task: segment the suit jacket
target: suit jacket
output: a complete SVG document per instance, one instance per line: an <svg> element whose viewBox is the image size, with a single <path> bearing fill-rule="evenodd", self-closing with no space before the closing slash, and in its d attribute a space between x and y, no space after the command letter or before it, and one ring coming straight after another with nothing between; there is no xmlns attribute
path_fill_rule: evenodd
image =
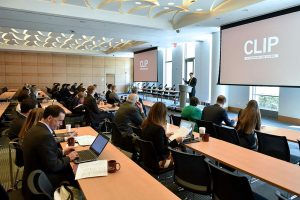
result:
<svg viewBox="0 0 300 200"><path fill-rule="evenodd" d="M125 135L126 134L132 134L133 132L132 128L128 125L130 124L134 126L139 127L142 123L145 117L144 113L140 113L139 109L133 104L129 102L126 102L122 104L119 109L116 113L114 121L120 132Z"/></svg>
<svg viewBox="0 0 300 200"><path fill-rule="evenodd" d="M111 92L109 95L108 99L107 100L108 103L112 104L116 103L120 103L120 101L119 97L115 92Z"/></svg>
<svg viewBox="0 0 300 200"><path fill-rule="evenodd" d="M105 95L107 101L109 98L109 96L111 92L112 91L108 90L107 91Z"/></svg>
<svg viewBox="0 0 300 200"><path fill-rule="evenodd" d="M35 170L39 169L45 172L49 179L52 183L56 179L56 175L63 172L69 165L70 161L69 157L64 157L61 149L59 149L51 131L47 127L44 123L38 122L36 126L32 127L29 131L27 136L24 138L23 145L24 169L22 185L23 183L23 191L26 197L30 197L31 193L29 191L27 187L27 179L30 173Z"/></svg>
<svg viewBox="0 0 300 200"><path fill-rule="evenodd" d="M211 105L204 108L202 112L202 115L201 119L206 121L210 121L218 125L221 125L223 121L224 121L227 126L232 126L234 125L234 121L229 119L228 116L227 111L219 105L217 104L213 104L215 105Z"/></svg>
<svg viewBox="0 0 300 200"><path fill-rule="evenodd" d="M16 138L18 138L19 133L22 127L26 120L26 116L23 115L17 111L16 112L16 117L12 122L8 131L8 136L10 140L12 140Z"/></svg>
<svg viewBox="0 0 300 200"><path fill-rule="evenodd" d="M97 118L98 120L98 115L102 113L100 109L98 108L96 100L92 95L88 94L84 99L84 104L86 107L88 111L88 113L90 116L92 122L94 122L98 121Z"/></svg>
<svg viewBox="0 0 300 200"><path fill-rule="evenodd" d="M194 88L195 87L197 83L197 80L194 76L191 80L190 78L189 81L184 81L185 83Z"/></svg>

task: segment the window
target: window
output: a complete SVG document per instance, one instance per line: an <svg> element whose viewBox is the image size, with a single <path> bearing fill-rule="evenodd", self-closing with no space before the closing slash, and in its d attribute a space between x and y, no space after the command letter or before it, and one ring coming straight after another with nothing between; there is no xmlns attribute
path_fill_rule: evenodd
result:
<svg viewBox="0 0 300 200"><path fill-rule="evenodd" d="M278 111L279 107L279 87L252 87L252 95L252 99L254 99L258 102L260 109L270 110L274 111Z"/></svg>
<svg viewBox="0 0 300 200"><path fill-rule="evenodd" d="M165 65L164 76L165 84L167 84L167 87L172 87L172 54L173 48L167 48L165 51Z"/></svg>
<svg viewBox="0 0 300 200"><path fill-rule="evenodd" d="M188 42L188 44L187 42L185 46L186 48L186 52L185 50L186 54L186 58L194 58L195 56L195 42Z"/></svg>

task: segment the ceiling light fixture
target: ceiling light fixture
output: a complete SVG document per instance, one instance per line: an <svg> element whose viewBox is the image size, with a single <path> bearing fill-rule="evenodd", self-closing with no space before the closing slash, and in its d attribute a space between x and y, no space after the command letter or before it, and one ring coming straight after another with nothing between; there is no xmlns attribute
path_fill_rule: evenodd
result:
<svg viewBox="0 0 300 200"><path fill-rule="evenodd" d="M195 10L198 11L198 12L204 10L202 8L199 8Z"/></svg>
<svg viewBox="0 0 300 200"><path fill-rule="evenodd" d="M170 8L168 7L164 7L165 10L168 10Z"/></svg>
<svg viewBox="0 0 300 200"><path fill-rule="evenodd" d="M136 1L138 2L135 2L136 5L141 5L143 3Z"/></svg>
<svg viewBox="0 0 300 200"><path fill-rule="evenodd" d="M173 6L174 4L174 2L169 2L168 4L169 6Z"/></svg>

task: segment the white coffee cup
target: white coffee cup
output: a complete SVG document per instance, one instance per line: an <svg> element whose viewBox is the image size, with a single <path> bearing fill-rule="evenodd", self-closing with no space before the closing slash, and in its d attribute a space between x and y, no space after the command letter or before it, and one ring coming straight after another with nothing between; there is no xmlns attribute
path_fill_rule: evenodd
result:
<svg viewBox="0 0 300 200"><path fill-rule="evenodd" d="M71 132L71 124L66 124L65 127L66 125L66 130L67 132Z"/></svg>
<svg viewBox="0 0 300 200"><path fill-rule="evenodd" d="M201 134L205 134L206 128L204 127L199 127L199 133Z"/></svg>

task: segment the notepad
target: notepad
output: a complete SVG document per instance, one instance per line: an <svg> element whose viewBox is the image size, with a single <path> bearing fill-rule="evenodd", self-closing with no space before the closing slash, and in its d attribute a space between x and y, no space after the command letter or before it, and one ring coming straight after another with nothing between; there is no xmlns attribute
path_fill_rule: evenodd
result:
<svg viewBox="0 0 300 200"><path fill-rule="evenodd" d="M81 136L75 137L75 138L80 146L84 146L91 145L95 139L97 137L89 135L83 135L85 136Z"/></svg>
<svg viewBox="0 0 300 200"><path fill-rule="evenodd" d="M75 179L76 180L82 179L85 178L102 176L106 176L108 175L107 164L107 160L98 160L96 161L84 163L79 164L76 172Z"/></svg>

